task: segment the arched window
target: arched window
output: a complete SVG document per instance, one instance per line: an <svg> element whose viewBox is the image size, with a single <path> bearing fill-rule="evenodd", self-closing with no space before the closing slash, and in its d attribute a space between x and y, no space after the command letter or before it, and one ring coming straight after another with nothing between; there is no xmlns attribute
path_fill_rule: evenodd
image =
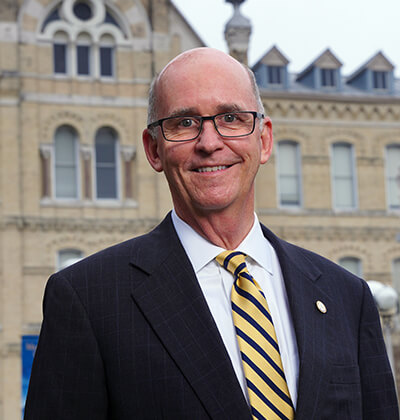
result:
<svg viewBox="0 0 400 420"><path fill-rule="evenodd" d="M285 141L287 140L278 142L278 180L279 202L281 206L301 206L301 165L300 148L298 144L292 141Z"/></svg>
<svg viewBox="0 0 400 420"><path fill-rule="evenodd" d="M389 209L400 209L400 144L393 145L387 146L386 151L386 171L387 197L388 205Z"/></svg>
<svg viewBox="0 0 400 420"><path fill-rule="evenodd" d="M55 75L64 74L70 77L113 78L116 74L116 50L120 47L131 47L129 23L125 20L124 16L119 14L116 7L104 3L114 3L95 0L60 0L51 9L41 24L41 32L37 38L44 42L53 44L53 71ZM59 36L62 31L63 37Z"/></svg>
<svg viewBox="0 0 400 420"><path fill-rule="evenodd" d="M54 35L53 50L53 68L55 74L68 74L68 36L65 32L59 31Z"/></svg>
<svg viewBox="0 0 400 420"><path fill-rule="evenodd" d="M55 197L65 199L78 199L78 142L77 133L72 127L64 125L60 127L56 130L54 139L55 169Z"/></svg>
<svg viewBox="0 0 400 420"><path fill-rule="evenodd" d="M357 208L357 201L355 169L353 148L352 145L345 143L335 143L332 148L332 172L333 198L334 208L348 210Z"/></svg>
<svg viewBox="0 0 400 420"><path fill-rule="evenodd" d="M90 75L91 71L91 45L92 41L90 36L82 32L77 39L76 51L77 69L77 74L81 76L86 76Z"/></svg>
<svg viewBox="0 0 400 420"><path fill-rule="evenodd" d="M360 277L362 276L362 264L361 260L355 257L344 257L339 260L339 264L344 268L354 274Z"/></svg>
<svg viewBox="0 0 400 420"><path fill-rule="evenodd" d="M99 52L100 66L100 77L113 77L115 73L114 64L115 60L114 57L115 43L113 37L110 35L103 35L100 40Z"/></svg>
<svg viewBox="0 0 400 420"><path fill-rule="evenodd" d="M96 197L99 199L118 199L117 161L117 149L118 143L116 131L110 127L102 127L97 131L95 142L96 177Z"/></svg>
<svg viewBox="0 0 400 420"><path fill-rule="evenodd" d="M81 259L83 258L83 252L79 250L75 249L63 249L58 252L57 259L57 270L60 270L69 266L75 263Z"/></svg>

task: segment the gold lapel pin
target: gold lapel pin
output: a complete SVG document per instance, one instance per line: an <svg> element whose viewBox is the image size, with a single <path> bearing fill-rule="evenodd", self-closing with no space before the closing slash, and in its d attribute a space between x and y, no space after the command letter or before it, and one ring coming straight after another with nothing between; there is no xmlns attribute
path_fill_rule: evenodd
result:
<svg viewBox="0 0 400 420"><path fill-rule="evenodd" d="M316 302L316 306L319 311L324 314L327 313L327 309L325 305L322 301L318 300Z"/></svg>

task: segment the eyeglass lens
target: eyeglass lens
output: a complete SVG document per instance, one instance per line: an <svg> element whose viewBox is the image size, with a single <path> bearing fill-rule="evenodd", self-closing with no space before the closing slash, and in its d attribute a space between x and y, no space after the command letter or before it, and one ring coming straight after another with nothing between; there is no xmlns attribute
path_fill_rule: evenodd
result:
<svg viewBox="0 0 400 420"><path fill-rule="evenodd" d="M254 128L254 115L250 112L241 112L237 113L228 113L216 115L214 118L215 127L220 135L226 137L237 137L250 135ZM202 126L202 118L193 116L179 116L164 120L162 124L163 134L167 140L178 141L190 140L196 138L200 133Z"/></svg>

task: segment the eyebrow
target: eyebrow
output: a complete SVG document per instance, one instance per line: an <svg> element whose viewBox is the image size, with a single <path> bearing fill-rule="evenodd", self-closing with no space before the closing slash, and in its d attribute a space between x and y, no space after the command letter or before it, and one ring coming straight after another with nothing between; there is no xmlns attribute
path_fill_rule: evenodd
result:
<svg viewBox="0 0 400 420"><path fill-rule="evenodd" d="M185 108L179 108L173 111L169 116L169 117L184 116L189 116L198 115L196 108L192 107L193 108L189 107Z"/></svg>
<svg viewBox="0 0 400 420"><path fill-rule="evenodd" d="M198 112L197 108L193 107L187 107L183 108L179 108L173 111L169 116L170 117L183 116L200 116L199 112ZM217 114L222 113L230 112L243 111L244 109L237 104L219 104L216 108Z"/></svg>
<svg viewBox="0 0 400 420"><path fill-rule="evenodd" d="M245 110L237 104L233 103L229 104L221 104L217 106L217 109L219 113L222 113L236 111L241 111Z"/></svg>

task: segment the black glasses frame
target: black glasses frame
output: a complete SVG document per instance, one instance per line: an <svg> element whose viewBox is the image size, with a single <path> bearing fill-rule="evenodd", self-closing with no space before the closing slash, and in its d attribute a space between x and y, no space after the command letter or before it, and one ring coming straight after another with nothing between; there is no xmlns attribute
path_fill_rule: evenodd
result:
<svg viewBox="0 0 400 420"><path fill-rule="evenodd" d="M214 128L221 137L226 138L236 138L243 137L251 135L254 131L256 118L264 119L264 114L254 111L234 111L228 112L221 113L211 116L195 116L191 115L175 116L164 118L154 122L148 124L147 128L150 129L160 126L163 136L166 141L175 142L185 142L194 140L201 134L203 126L203 122L208 120L213 121ZM247 113L253 115L253 124L252 128L250 132L245 134L233 136L228 136L221 134L217 127L215 120L215 118L224 115L235 114L239 114L241 113ZM164 132L163 123L164 121L176 118L180 118L188 117L186 118L197 118L200 122L199 131L197 135L189 139L179 140L175 140L167 139Z"/></svg>

